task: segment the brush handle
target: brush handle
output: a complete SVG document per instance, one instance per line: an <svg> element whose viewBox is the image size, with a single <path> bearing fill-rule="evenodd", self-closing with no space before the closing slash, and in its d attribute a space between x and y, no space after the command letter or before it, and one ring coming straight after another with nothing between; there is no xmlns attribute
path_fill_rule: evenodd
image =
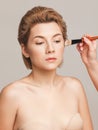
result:
<svg viewBox="0 0 98 130"><path fill-rule="evenodd" d="M97 40L98 38L98 36L94 36L92 37L88 37L89 40Z"/></svg>
<svg viewBox="0 0 98 130"><path fill-rule="evenodd" d="M72 44L76 44L82 42L82 39L76 39L72 40L71 44L74 45Z"/></svg>
<svg viewBox="0 0 98 130"><path fill-rule="evenodd" d="M72 41L71 45L72 43L72 45L75 44L82 42L82 39L74 39L70 41ZM95 37L87 37L89 40L94 41L92 40L97 40L98 38L98 36L93 36Z"/></svg>

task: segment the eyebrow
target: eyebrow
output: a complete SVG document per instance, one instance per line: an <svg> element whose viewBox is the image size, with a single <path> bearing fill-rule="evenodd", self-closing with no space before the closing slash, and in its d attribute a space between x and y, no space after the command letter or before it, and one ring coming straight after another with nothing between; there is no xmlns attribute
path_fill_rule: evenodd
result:
<svg viewBox="0 0 98 130"><path fill-rule="evenodd" d="M38 35L36 36L34 36L33 39L38 38L46 39L43 37L45 36ZM60 33L56 33L58 34L53 35L53 38L57 36L62 36L62 34Z"/></svg>

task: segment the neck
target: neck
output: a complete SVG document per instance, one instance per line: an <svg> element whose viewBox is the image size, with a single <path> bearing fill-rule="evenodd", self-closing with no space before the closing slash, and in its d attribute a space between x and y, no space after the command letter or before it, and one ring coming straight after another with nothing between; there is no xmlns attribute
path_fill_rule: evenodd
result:
<svg viewBox="0 0 98 130"><path fill-rule="evenodd" d="M45 86L49 87L54 86L56 82L57 75L56 74L56 70L48 70L50 71L46 70L42 70L36 69L34 68L30 75L33 80L34 83L40 86L41 86L45 87L43 86L47 87Z"/></svg>

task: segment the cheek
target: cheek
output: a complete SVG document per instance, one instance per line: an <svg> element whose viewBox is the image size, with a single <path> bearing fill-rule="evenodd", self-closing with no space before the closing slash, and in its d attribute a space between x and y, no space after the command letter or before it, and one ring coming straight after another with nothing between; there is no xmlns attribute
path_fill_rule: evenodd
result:
<svg viewBox="0 0 98 130"><path fill-rule="evenodd" d="M36 48L38 49L33 48L35 49L29 50L29 52L30 58L33 64L34 63L35 63L39 61L42 61L43 55L41 54L43 54L41 49Z"/></svg>
<svg viewBox="0 0 98 130"><path fill-rule="evenodd" d="M57 54L60 56L63 56L64 52L64 47L62 47L57 50Z"/></svg>
<svg viewBox="0 0 98 130"><path fill-rule="evenodd" d="M35 59L36 59L40 58L40 54L41 56L40 52L33 50L35 51L30 52L30 58Z"/></svg>

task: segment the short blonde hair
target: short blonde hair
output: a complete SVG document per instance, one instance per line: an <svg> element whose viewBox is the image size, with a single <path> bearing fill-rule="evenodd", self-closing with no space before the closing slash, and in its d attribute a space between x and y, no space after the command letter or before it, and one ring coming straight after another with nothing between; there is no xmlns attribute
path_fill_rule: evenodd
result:
<svg viewBox="0 0 98 130"><path fill-rule="evenodd" d="M63 18L58 12L51 8L38 6L36 7L35 7L28 11L27 12L22 18L19 25L18 34L18 40L20 44L24 44L26 46L28 42L28 40L30 33L31 28L35 25L38 24L42 23L55 22L58 24L61 29L61 30L64 40L66 40L67 36L67 29L65 21L64 22ZM26 66L28 69L32 69L32 64L30 58L27 58L23 55L22 54L24 62Z"/></svg>

